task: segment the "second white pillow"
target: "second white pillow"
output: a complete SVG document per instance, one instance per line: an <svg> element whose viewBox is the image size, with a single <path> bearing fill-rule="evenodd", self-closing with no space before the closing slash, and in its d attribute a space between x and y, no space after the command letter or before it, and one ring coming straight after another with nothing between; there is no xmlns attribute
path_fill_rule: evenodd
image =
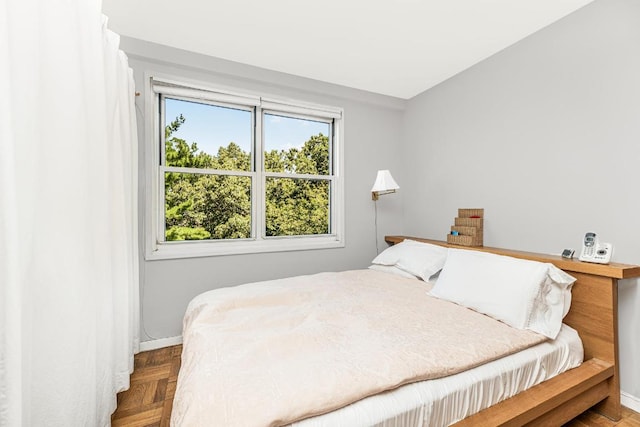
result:
<svg viewBox="0 0 640 427"><path fill-rule="evenodd" d="M447 257L448 250L444 247L436 245L406 239L395 245L390 247L378 255L372 262L373 264L393 266L419 277L425 281L442 269Z"/></svg>
<svg viewBox="0 0 640 427"><path fill-rule="evenodd" d="M454 302L490 316L519 329L529 329L554 339L559 332L563 318L566 313L565 301L570 300L565 294L569 292L575 279L552 264L520 259L472 250L449 249L447 260L431 293L435 297Z"/></svg>

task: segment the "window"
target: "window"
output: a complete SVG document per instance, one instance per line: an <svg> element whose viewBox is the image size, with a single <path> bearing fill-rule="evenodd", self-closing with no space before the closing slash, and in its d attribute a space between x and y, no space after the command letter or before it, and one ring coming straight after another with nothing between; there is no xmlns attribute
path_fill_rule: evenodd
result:
<svg viewBox="0 0 640 427"><path fill-rule="evenodd" d="M338 108L275 100L183 85L150 78L149 103L156 112L148 123L150 152L156 154L151 161L151 186L154 190L148 199L147 259L153 259L336 247L343 246L343 197L341 165L341 145L342 111Z"/></svg>
<svg viewBox="0 0 640 427"><path fill-rule="evenodd" d="M317 235L330 234L330 197L331 177L330 172L332 167L331 154L331 122L291 117L263 112L264 141L265 199L265 236Z"/></svg>

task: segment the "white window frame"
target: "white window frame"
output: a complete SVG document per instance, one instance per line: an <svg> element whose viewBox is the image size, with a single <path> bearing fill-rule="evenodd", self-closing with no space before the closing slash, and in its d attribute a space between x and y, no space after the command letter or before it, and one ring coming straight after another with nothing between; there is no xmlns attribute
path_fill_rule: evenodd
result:
<svg viewBox="0 0 640 427"><path fill-rule="evenodd" d="M239 92L232 89L209 86L205 83L146 72L145 77L145 186L145 256L146 260L186 258L255 253L323 249L344 247L343 112L340 108ZM249 173L242 172L242 176L252 176L252 238L238 239L164 242L164 186L160 174L165 172L160 160L164 149L160 146L160 133L163 128L159 112L160 92L175 98L198 99L217 105L255 107L254 124L255 130L252 140L252 156L256 170ZM332 174L319 176L269 172L263 170L263 145L264 137L262 125L263 112L286 116L333 123L330 138ZM328 180L330 184L330 233L321 235L289 236L264 236L265 224L265 189L267 177L299 178ZM233 171L226 171L222 174L234 175Z"/></svg>

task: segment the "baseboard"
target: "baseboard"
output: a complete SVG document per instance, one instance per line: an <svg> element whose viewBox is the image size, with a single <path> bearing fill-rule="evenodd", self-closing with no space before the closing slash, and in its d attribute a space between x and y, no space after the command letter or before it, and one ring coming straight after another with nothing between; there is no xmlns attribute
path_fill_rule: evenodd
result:
<svg viewBox="0 0 640 427"><path fill-rule="evenodd" d="M182 336L176 336L174 337L170 337L141 342L139 347L141 352L146 351L167 347L182 344Z"/></svg>
<svg viewBox="0 0 640 427"><path fill-rule="evenodd" d="M626 407L636 412L640 412L640 398L631 395L623 391L621 391L621 404Z"/></svg>

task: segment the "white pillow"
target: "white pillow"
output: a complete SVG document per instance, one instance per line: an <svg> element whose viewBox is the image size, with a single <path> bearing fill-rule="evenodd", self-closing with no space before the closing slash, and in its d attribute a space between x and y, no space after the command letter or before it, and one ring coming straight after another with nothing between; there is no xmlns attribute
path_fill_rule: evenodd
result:
<svg viewBox="0 0 640 427"><path fill-rule="evenodd" d="M419 281L419 277L393 266L373 264L367 268L374 270L383 272L397 275L406 278L414 279Z"/></svg>
<svg viewBox="0 0 640 427"><path fill-rule="evenodd" d="M454 302L490 316L516 328L532 330L555 340L568 309L565 305L570 303L570 289L576 279L551 264L513 258L484 252L470 250L450 249L447 260L431 293L435 297Z"/></svg>
<svg viewBox="0 0 640 427"><path fill-rule="evenodd" d="M447 248L440 246L407 239L395 245L390 247L378 255L372 262L373 264L390 266L394 266L402 270L427 281L443 267L447 256Z"/></svg>

